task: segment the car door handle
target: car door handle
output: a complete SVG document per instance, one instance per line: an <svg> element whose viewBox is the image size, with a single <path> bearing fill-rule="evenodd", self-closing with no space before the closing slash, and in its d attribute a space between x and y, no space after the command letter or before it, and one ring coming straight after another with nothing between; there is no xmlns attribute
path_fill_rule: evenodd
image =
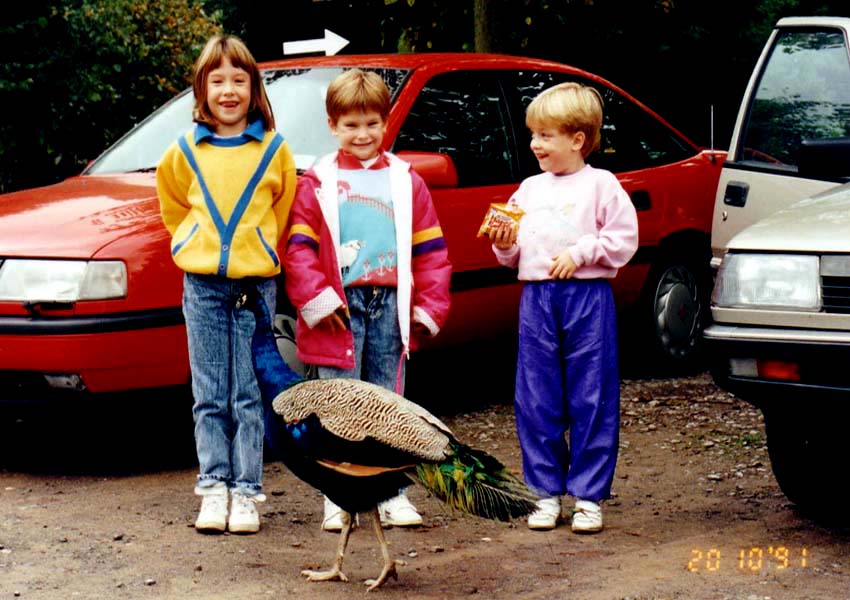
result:
<svg viewBox="0 0 850 600"><path fill-rule="evenodd" d="M749 184L745 182L732 181L727 184L724 195L724 203L731 206L742 207L746 204L747 197L749 189Z"/></svg>
<svg viewBox="0 0 850 600"><path fill-rule="evenodd" d="M644 190L635 190L630 193L631 199L636 211L643 211L651 209L651 199L648 191Z"/></svg>

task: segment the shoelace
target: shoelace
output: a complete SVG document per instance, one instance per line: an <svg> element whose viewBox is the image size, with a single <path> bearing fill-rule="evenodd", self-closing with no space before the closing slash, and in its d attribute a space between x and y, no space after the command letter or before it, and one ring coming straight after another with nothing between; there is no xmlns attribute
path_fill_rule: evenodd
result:
<svg viewBox="0 0 850 600"><path fill-rule="evenodd" d="M233 499L234 499L232 510L235 512L242 514L246 514L254 512L256 509L255 505L256 501L253 497L241 495L234 495Z"/></svg>

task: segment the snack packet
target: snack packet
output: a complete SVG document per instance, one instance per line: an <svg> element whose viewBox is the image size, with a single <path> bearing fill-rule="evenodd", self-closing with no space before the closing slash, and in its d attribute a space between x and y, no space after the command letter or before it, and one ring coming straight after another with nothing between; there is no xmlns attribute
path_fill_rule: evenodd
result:
<svg viewBox="0 0 850 600"><path fill-rule="evenodd" d="M497 227L500 223L509 222L519 223L520 219L524 215L525 211L515 204L505 203L491 203L490 206L478 231L478 236L488 236L491 229Z"/></svg>

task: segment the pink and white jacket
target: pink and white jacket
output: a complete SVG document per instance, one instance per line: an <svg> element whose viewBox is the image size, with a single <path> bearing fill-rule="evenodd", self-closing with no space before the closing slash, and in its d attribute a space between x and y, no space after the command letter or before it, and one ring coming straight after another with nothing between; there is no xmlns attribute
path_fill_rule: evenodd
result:
<svg viewBox="0 0 850 600"><path fill-rule="evenodd" d="M306 363L350 369L355 367L354 342L351 330L333 333L328 328L315 326L323 319L346 304L339 261L340 247L339 203L337 190L339 151L322 157L314 167L300 178L291 212L284 264L288 297L298 312L296 331L298 357ZM388 162L397 247L398 279L397 297L399 325L405 356L411 347L411 319L424 325L432 336L437 334L448 318L451 269L446 244L427 186L410 164L385 151L382 158Z"/></svg>
<svg viewBox="0 0 850 600"><path fill-rule="evenodd" d="M635 209L628 195L611 172L586 165L577 172L565 175L556 175L546 172L525 179L509 201L521 207L526 213L520 220L517 243L507 250L493 249L499 263L511 267L518 267L518 279L525 281L549 280L554 257L568 249L577 269L572 276L576 279L611 278L634 256L638 246L638 223Z"/></svg>

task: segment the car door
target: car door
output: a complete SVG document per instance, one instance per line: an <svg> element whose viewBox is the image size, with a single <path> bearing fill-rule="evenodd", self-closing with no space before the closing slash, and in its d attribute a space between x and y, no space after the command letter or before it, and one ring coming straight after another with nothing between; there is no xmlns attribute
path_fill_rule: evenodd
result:
<svg viewBox="0 0 850 600"><path fill-rule="evenodd" d="M714 205L712 240L713 266L718 265L732 236L753 223L793 202L834 186L841 180L832 174L817 175L801 165L802 140L839 140L850 135L850 55L848 51L848 27L850 19L794 18L781 20L772 34L753 73L743 100L731 141L728 157L721 174Z"/></svg>
<svg viewBox="0 0 850 600"><path fill-rule="evenodd" d="M519 292L515 271L499 266L492 252L489 240L476 234L490 204L506 202L521 181L509 113L496 70L460 70L436 74L422 86L395 139L393 151L439 152L448 155L454 163L458 176L457 187L430 189L447 244L452 265L452 307L449 322L439 336L444 343L464 342L470 339L499 335L516 330L516 310Z"/></svg>

